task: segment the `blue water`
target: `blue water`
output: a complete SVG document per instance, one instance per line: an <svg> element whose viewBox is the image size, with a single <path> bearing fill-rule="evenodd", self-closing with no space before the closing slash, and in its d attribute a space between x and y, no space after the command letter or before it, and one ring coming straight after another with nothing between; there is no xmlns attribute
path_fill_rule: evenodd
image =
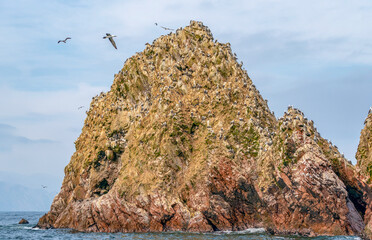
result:
<svg viewBox="0 0 372 240"><path fill-rule="evenodd" d="M252 230L237 232L224 232L203 234L174 232L170 233L87 233L75 232L68 229L51 229L47 230L35 229L31 228L35 226L38 220L44 213L42 212L0 212L0 240L17 239L26 239L31 240L35 239L40 240L44 239L53 240L60 240L64 239L73 240L81 239L88 240L101 240L112 239L135 240L149 239L152 240L184 240L244 240L270 240L274 239L287 240L291 239L296 240L302 240L306 239L317 240L361 240L357 237L346 237L342 236L334 237L325 237L307 238L295 236L271 236L263 232L259 232ZM30 222L30 224L20 225L18 223L23 217Z"/></svg>

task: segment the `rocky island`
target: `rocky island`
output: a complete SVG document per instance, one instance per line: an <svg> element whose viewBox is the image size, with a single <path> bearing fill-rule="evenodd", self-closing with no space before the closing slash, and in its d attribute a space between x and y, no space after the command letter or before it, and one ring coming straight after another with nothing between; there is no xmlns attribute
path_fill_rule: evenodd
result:
<svg viewBox="0 0 372 240"><path fill-rule="evenodd" d="M254 227L264 228L273 233L296 233L306 235L360 235L372 237L372 199L370 183L372 174L371 112L367 118L357 153L358 165L354 166L327 140L321 137L311 120L307 119L300 110L290 107L283 117L277 119L250 79L247 73L238 62L229 45L215 41L209 29L200 22L191 21L189 26L157 39L151 44L146 44L144 51L129 58L115 77L110 91L93 98L81 134L75 142L76 151L65 169L65 176L60 192L54 199L50 211L39 220L38 226L44 228L71 228L81 231L123 232L182 231L203 232L225 230L242 230Z"/></svg>

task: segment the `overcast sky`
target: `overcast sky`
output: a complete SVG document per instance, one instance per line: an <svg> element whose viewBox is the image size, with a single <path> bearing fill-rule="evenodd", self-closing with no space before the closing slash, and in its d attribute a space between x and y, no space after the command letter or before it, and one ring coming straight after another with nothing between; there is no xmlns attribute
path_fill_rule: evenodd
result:
<svg viewBox="0 0 372 240"><path fill-rule="evenodd" d="M113 81L113 75L119 71L127 58L144 49L147 42L151 43L155 39L166 32L153 23L173 28L185 27L191 19L201 21L210 28L215 38L222 43L229 42L253 81L278 118L290 104L303 111L306 117L313 120L322 136L332 141L347 158L353 162L364 120L372 103L372 0L315 0L311 1L283 0L176 1L166 0L155 1L145 0L122 1L74 0L0 0L0 156L1 172L30 175L37 174L49 175L62 181L64 169L74 151L74 142L80 133L91 98L102 91L107 91ZM116 42L119 50L114 49L107 40L101 38L107 32L117 35ZM65 44L57 44L58 40L68 36L73 38ZM79 110L80 105L86 107Z"/></svg>

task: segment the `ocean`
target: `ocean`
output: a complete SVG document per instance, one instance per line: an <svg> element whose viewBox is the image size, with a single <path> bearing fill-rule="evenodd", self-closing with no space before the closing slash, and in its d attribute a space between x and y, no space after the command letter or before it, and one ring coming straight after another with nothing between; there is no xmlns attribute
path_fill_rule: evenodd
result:
<svg viewBox="0 0 372 240"><path fill-rule="evenodd" d="M233 240L270 240L274 239L287 240L291 239L296 240L310 239L315 240L360 240L360 237L349 237L345 236L329 237L320 237L310 238L295 236L272 236L264 232L263 229L248 229L244 231L234 232L199 233L186 233L180 232L158 233L85 233L73 231L70 229L53 229L45 230L31 228L37 224L37 221L45 212L0 212L0 240L16 239L39 240L47 239L50 240L76 240L80 239L89 240L102 240L111 239L134 240L140 240L144 239L155 240ZM23 218L29 221L29 224L21 225L17 223Z"/></svg>

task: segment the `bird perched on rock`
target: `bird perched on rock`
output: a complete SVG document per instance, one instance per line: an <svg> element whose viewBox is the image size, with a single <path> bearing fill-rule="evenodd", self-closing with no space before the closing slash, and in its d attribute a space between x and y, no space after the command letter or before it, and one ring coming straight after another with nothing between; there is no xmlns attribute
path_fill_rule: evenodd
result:
<svg viewBox="0 0 372 240"><path fill-rule="evenodd" d="M66 38L64 39L66 40L60 40L59 39L58 44L61 42L66 43L67 40L72 38L68 37Z"/></svg>
<svg viewBox="0 0 372 240"><path fill-rule="evenodd" d="M117 48L115 41L114 42L113 37L118 37L114 35L109 34L111 33L107 33L105 34L107 35L102 38L104 39L108 38L111 43L116 50Z"/></svg>

